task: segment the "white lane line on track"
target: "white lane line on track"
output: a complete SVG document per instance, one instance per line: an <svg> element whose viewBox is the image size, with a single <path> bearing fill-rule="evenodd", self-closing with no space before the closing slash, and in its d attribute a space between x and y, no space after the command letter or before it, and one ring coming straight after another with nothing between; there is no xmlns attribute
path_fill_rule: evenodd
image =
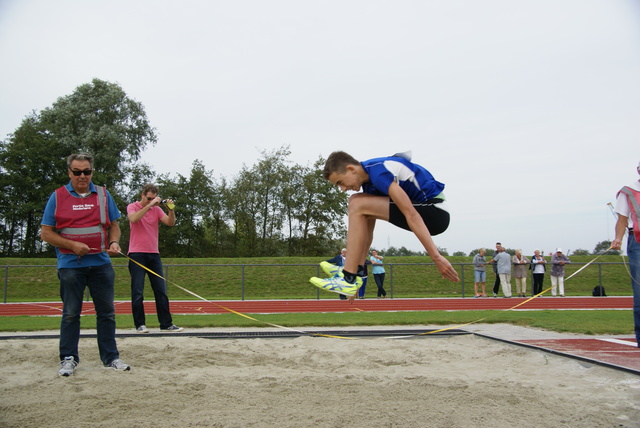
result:
<svg viewBox="0 0 640 428"><path fill-rule="evenodd" d="M637 344L632 341L623 340L617 339L609 339L605 338L603 339L596 339L599 340L604 341L612 343L620 344L635 347L637 347Z"/></svg>

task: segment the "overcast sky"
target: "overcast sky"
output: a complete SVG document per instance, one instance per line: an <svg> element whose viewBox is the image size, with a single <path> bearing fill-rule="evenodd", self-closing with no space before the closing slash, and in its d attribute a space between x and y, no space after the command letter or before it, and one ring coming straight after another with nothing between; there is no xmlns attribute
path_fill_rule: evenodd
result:
<svg viewBox="0 0 640 428"><path fill-rule="evenodd" d="M130 97L142 103L159 136L158 144L144 153L144 160L160 173L188 175L196 158L217 177L231 178L245 165L252 166L264 152L289 145L293 162L304 165L342 149L363 160L407 150L443 183L453 218L449 230L434 240L451 253L486 246L492 249L496 241L529 254L537 247L548 253L556 248L592 250L598 242L613 239L614 218L607 205L622 186L638 178L635 168L640 158L640 0L418 0L414 1L344 0L168 1L156 0L96 1L0 0L0 139L13 132L32 110L41 110L94 78L118 83ZM373 243L378 249L393 246L422 250L413 234L380 223Z"/></svg>

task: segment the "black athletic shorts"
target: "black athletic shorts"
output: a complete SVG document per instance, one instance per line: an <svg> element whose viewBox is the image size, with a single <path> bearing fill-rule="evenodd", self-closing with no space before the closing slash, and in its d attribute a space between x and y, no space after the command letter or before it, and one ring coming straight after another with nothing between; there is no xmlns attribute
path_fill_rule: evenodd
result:
<svg viewBox="0 0 640 428"><path fill-rule="evenodd" d="M444 232L448 228L450 220L450 215L446 210L438 206L442 203L442 199L433 199L421 204L412 204L416 209L422 218L431 235L434 236ZM405 230L411 230L404 215L394 202L390 202L389 215L389 222Z"/></svg>

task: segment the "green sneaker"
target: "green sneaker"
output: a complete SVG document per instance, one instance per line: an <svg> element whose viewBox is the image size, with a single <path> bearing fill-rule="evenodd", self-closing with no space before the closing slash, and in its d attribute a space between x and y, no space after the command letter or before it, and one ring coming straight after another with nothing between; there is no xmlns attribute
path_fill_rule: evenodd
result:
<svg viewBox="0 0 640 428"><path fill-rule="evenodd" d="M323 279L321 278L314 277L310 279L311 283L316 286L327 291L333 292L347 296L354 296L359 288L362 286L362 278L356 276L356 281L354 284L350 284L345 281L343 277L335 277Z"/></svg>
<svg viewBox="0 0 640 428"><path fill-rule="evenodd" d="M335 265L326 261L320 262L320 266L324 272L328 275L332 277L337 277L335 276L343 277L342 271L343 267Z"/></svg>

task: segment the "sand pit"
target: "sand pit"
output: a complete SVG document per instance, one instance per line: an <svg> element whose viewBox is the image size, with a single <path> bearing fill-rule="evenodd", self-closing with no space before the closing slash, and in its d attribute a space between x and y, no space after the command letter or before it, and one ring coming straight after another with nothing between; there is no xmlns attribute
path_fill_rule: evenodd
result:
<svg viewBox="0 0 640 428"><path fill-rule="evenodd" d="M67 378L57 376L57 339L13 339L0 341L0 427L152 427L161 426L184 427L301 427L538 427L543 426L640 427L640 376L470 335L400 339L370 338L351 340L311 337L284 339L208 339L176 335L168 337L128 337L118 339L121 356L133 368L130 373L101 369L95 339L82 339L80 352L83 359L74 376Z"/></svg>

